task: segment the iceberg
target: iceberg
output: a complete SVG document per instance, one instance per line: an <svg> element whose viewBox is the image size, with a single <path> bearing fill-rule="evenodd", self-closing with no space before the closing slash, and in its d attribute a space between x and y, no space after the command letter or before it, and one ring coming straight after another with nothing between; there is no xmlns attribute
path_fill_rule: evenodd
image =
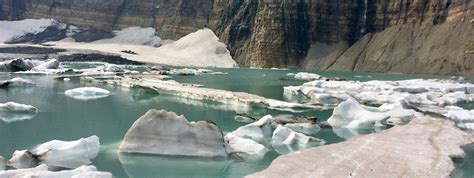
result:
<svg viewBox="0 0 474 178"><path fill-rule="evenodd" d="M1 81L0 82L0 88L18 87L29 87L36 86L36 84L32 81L30 80L17 77L9 80Z"/></svg>
<svg viewBox="0 0 474 178"><path fill-rule="evenodd" d="M368 129L373 128L376 126L381 126L390 116L382 112L365 107L361 105L355 100L347 100L338 105L334 110L332 115L327 121L331 126L336 127L346 127L356 129Z"/></svg>
<svg viewBox="0 0 474 178"><path fill-rule="evenodd" d="M11 177L34 178L75 178L73 177L80 178L78 177L87 178L112 178L112 174L107 172L101 172L96 170L98 169L94 166L82 166L72 170L64 170L56 172L50 171L48 169L48 165L42 164L32 168L28 168L12 170L2 171L0 169L0 177Z"/></svg>
<svg viewBox="0 0 474 178"><path fill-rule="evenodd" d="M13 122L31 119L35 116L38 110L38 109L33 106L29 105L21 104L13 102L8 102L6 103L0 103L0 119L5 122Z"/></svg>
<svg viewBox="0 0 474 178"><path fill-rule="evenodd" d="M48 166L43 164L41 165L39 165L33 168L29 168L21 169L14 170L0 171L0 177L5 178L32 178L34 174L39 173L47 172L48 170Z"/></svg>
<svg viewBox="0 0 474 178"><path fill-rule="evenodd" d="M36 66L31 69L31 70L36 71L41 71L49 69L58 69L58 68L60 64L58 60L56 59L51 59L47 61L46 61L43 63Z"/></svg>
<svg viewBox="0 0 474 178"><path fill-rule="evenodd" d="M309 81L319 80L323 78L320 75L312 73L302 72L300 72L294 75L294 77L295 79Z"/></svg>
<svg viewBox="0 0 474 178"><path fill-rule="evenodd" d="M119 147L119 153L137 153L146 154L169 155L185 156L206 157L227 157L228 155L225 148L223 135L218 126L213 123L204 121L194 122L188 122L184 116L178 116L176 113L163 110L159 111L152 109L137 120L127 132Z"/></svg>
<svg viewBox="0 0 474 178"><path fill-rule="evenodd" d="M76 141L63 141L55 140L44 143L39 145L31 151L26 150L16 151L13 154L11 159L6 163L10 166L19 169L26 168L30 168L36 166L40 164L44 164L50 166L68 168L75 168L79 167L83 165L87 165L91 163L91 159L93 159L98 155L99 149L99 138L96 136L92 136L87 138L82 138Z"/></svg>
<svg viewBox="0 0 474 178"><path fill-rule="evenodd" d="M266 115L257 121L241 127L240 127L231 133L234 135L243 138L247 139L251 139L258 142L264 141L267 138L271 138L272 134L273 131L272 126L273 117L270 115Z"/></svg>
<svg viewBox="0 0 474 178"><path fill-rule="evenodd" d="M317 146L326 144L325 143L325 141L317 138L311 137L301 133L296 132L282 125L278 125L274 132L273 132L271 144L276 151L281 154L285 154L296 151L300 149L302 149Z"/></svg>
<svg viewBox="0 0 474 178"><path fill-rule="evenodd" d="M0 156L0 171L6 170L6 161L4 157Z"/></svg>
<svg viewBox="0 0 474 178"><path fill-rule="evenodd" d="M236 154L241 157L245 159L254 159L258 160L263 158L265 154L269 151L264 145L258 143L253 140L239 137L235 135L232 133L227 133L224 138L224 139L227 143L227 149L229 154Z"/></svg>
<svg viewBox="0 0 474 178"><path fill-rule="evenodd" d="M53 166L69 168L74 168L78 167L82 165L86 165L90 164L92 159L98 156L100 143L98 137L94 135L90 137L84 138L74 141L67 141L53 140L42 144L38 146L31 152L36 155L41 155L41 163L45 164L49 166Z"/></svg>
<svg viewBox="0 0 474 178"><path fill-rule="evenodd" d="M84 100L84 101L103 98L110 96L110 92L107 90L99 88L93 87L84 87L82 88L78 88L70 90L65 91L65 94L70 97L79 100Z"/></svg>
<svg viewBox="0 0 474 178"><path fill-rule="evenodd" d="M311 123L307 122L309 123L295 123L285 124L284 126L294 131L299 132L306 134L311 135L317 134L321 129L319 125L315 123Z"/></svg>

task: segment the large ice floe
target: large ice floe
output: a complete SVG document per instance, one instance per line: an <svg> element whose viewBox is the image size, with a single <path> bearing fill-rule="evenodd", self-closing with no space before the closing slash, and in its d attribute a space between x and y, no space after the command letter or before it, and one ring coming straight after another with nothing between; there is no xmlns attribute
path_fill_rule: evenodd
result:
<svg viewBox="0 0 474 178"><path fill-rule="evenodd" d="M29 105L21 104L13 102L8 102L6 103L0 103L0 120L4 121L5 122L13 122L31 119L37 114L38 110L36 107Z"/></svg>
<svg viewBox="0 0 474 178"><path fill-rule="evenodd" d="M108 80L107 83L114 85L118 85L131 88L136 87L147 88L161 92L167 92L179 96L199 100L209 100L229 105L233 105L238 108L262 107L266 107L279 110L296 112L309 109L325 109L325 107L315 106L316 105L294 103L266 98L252 94L241 92L235 92L218 89L207 88L186 84L175 82L177 81L156 79L155 76L145 75L130 77L126 77L118 79Z"/></svg>
<svg viewBox="0 0 474 178"><path fill-rule="evenodd" d="M337 114L347 115L341 118L353 118L357 117L354 113L358 113L361 115L369 115L361 119L350 119L345 121L342 119L330 119L330 123L336 126L343 125L347 128L358 128L370 126L385 122L394 124L399 123L405 123L417 113L410 109L425 113L432 113L446 116L468 128L470 121L468 122L457 119L455 112L461 112L462 109L453 109L457 104L474 102L474 84L468 82L461 78L453 78L449 79L418 79L394 81L369 81L365 82L353 81L332 81L318 80L306 83L301 86L291 86L283 88L285 95L288 99L303 102L336 107ZM380 106L380 108L372 108L356 104L354 100L358 103L371 106ZM342 111L344 110L351 110L352 112Z"/></svg>
<svg viewBox="0 0 474 178"><path fill-rule="evenodd" d="M13 177L30 178L112 178L112 173L97 171L96 166L82 166L72 170L65 170L54 172L48 170L49 166L42 164L32 168L18 169L14 170L0 171L0 177L10 177L15 178Z"/></svg>
<svg viewBox="0 0 474 178"><path fill-rule="evenodd" d="M111 93L107 90L99 88L93 87L81 87L83 88L78 88L65 91L65 95L69 96L70 97L79 100L87 101L88 100L98 99L108 97Z"/></svg>
<svg viewBox="0 0 474 178"><path fill-rule="evenodd" d="M218 126L212 123L204 121L194 122L188 122L184 116L178 116L176 113L163 110L159 111L151 109L136 121L128 131L120 145L119 150L120 153L138 153L145 154L168 155L206 157L227 157L228 155L225 148L223 135Z"/></svg>
<svg viewBox="0 0 474 178"><path fill-rule="evenodd" d="M66 168L76 168L83 165L87 165L91 163L91 160L95 158L98 154L99 150L99 138L96 136L92 136L87 138L82 138L78 140L74 141L65 141L55 140L44 143L37 146L31 151L26 150L16 151L13 153L12 158L7 162L8 166L19 169L26 168L30 168L36 166L40 164L45 164L49 166L59 167Z"/></svg>
<svg viewBox="0 0 474 178"><path fill-rule="evenodd" d="M464 157L465 153L461 147L473 143L474 139L472 135L456 128L453 122L436 118L424 117L418 117L406 125L400 126L396 126L384 132L354 137L344 142L319 147L311 148L279 157L273 161L269 168L261 172L248 176L252 178L255 177L386 177L388 174L391 177L449 177L455 168L452 158Z"/></svg>

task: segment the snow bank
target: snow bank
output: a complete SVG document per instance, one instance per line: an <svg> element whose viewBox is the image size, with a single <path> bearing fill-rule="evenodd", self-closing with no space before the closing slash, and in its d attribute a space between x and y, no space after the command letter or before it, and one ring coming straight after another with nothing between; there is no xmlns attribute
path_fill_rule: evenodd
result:
<svg viewBox="0 0 474 178"><path fill-rule="evenodd" d="M162 42L161 38L155 35L157 31L153 28L152 28L131 27L120 30L114 31L115 36L111 38L98 40L91 43L106 44L126 44L141 45L145 45L154 47L158 47L161 46Z"/></svg>
<svg viewBox="0 0 474 178"><path fill-rule="evenodd" d="M78 88L70 90L65 91L65 94L68 96L78 100L84 100L84 101L103 98L110 96L110 92L107 90L99 88L93 87L81 87L83 88Z"/></svg>
<svg viewBox="0 0 474 178"><path fill-rule="evenodd" d="M0 103L0 119L5 122L13 122L31 119L35 116L38 110L38 109L33 106L29 105L21 104L13 102L8 102L6 103Z"/></svg>
<svg viewBox="0 0 474 178"><path fill-rule="evenodd" d="M216 35L210 29L203 29L185 36L178 40L162 46L158 48L141 45L119 44L108 44L86 43L60 42L51 42L48 44L54 44L56 48L75 50L90 50L108 53L116 54L128 59L141 62L161 64L175 66L215 67L236 67L237 63L232 58L225 44L220 42ZM136 52L136 55L123 53L122 50L130 50Z"/></svg>
<svg viewBox="0 0 474 178"><path fill-rule="evenodd" d="M20 37L26 34L36 34L42 32L47 28L51 26L58 25L63 25L52 19L24 19L26 20L14 21L0 21L0 43L4 43L9 41Z"/></svg>

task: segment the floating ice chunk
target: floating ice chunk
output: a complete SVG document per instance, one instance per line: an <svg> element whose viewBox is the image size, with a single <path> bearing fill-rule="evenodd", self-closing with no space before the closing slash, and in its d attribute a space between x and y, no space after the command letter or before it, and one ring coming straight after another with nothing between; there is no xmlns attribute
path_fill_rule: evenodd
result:
<svg viewBox="0 0 474 178"><path fill-rule="evenodd" d="M37 157L36 159L36 155L33 155L30 151L26 150L16 150L12 155L11 159L7 161L7 166L12 167L16 169L20 169L31 168L37 166L39 161Z"/></svg>
<svg viewBox="0 0 474 178"><path fill-rule="evenodd" d="M210 157L226 157L228 156L224 146L223 136L217 125L206 121L192 122L188 122L184 116L179 116L172 112L168 112L164 110L158 111L153 109L150 110L136 121L128 131L120 145L119 152L124 153L138 153L147 154L170 155L187 156Z"/></svg>
<svg viewBox="0 0 474 178"><path fill-rule="evenodd" d="M0 88L17 87L29 87L37 85L32 81L30 80L17 77L9 80L1 81L0 82Z"/></svg>
<svg viewBox="0 0 474 178"><path fill-rule="evenodd" d="M286 76L295 76L295 74L293 73L287 73Z"/></svg>
<svg viewBox="0 0 474 178"><path fill-rule="evenodd" d="M297 73L295 76L294 75L295 79L303 80L310 81L312 81L322 79L322 77L320 75L312 73L302 72Z"/></svg>
<svg viewBox="0 0 474 178"><path fill-rule="evenodd" d="M98 155L99 149L99 139L96 135L86 138L82 138L76 141L63 141L55 140L47 142L37 146L32 152L33 154L41 156L40 162L46 164L49 166L53 166L69 168L76 168L82 165L86 165L90 164L92 159L93 159Z"/></svg>
<svg viewBox="0 0 474 178"><path fill-rule="evenodd" d="M38 109L33 106L29 105L21 104L13 102L9 102L5 103L0 103L0 119L4 121L5 122L12 122L26 120L33 118L36 114Z"/></svg>
<svg viewBox="0 0 474 178"><path fill-rule="evenodd" d="M460 108L452 108L443 116L447 116L446 117L457 122L474 122L474 110L468 110Z"/></svg>
<svg viewBox="0 0 474 178"><path fill-rule="evenodd" d="M272 134L272 125L273 117L270 115L266 115L259 120L253 123L240 127L236 130L232 132L235 135L239 137L244 138L251 139L259 142L265 139L266 138L270 138Z"/></svg>
<svg viewBox="0 0 474 178"><path fill-rule="evenodd" d="M5 178L29 178L36 173L48 172L48 166L43 164L33 168L23 169L12 170L4 171L0 171L0 177Z"/></svg>
<svg viewBox="0 0 474 178"><path fill-rule="evenodd" d="M60 63L59 62L57 59L53 59L49 60L39 65L32 68L33 71L40 71L50 69L56 69L58 68Z"/></svg>
<svg viewBox="0 0 474 178"><path fill-rule="evenodd" d="M6 161L4 157L0 156L0 171L6 170Z"/></svg>
<svg viewBox="0 0 474 178"><path fill-rule="evenodd" d="M321 129L319 125L315 123L311 123L307 122L309 123L292 123L284 125L286 127L294 131L299 132L306 134L313 135L319 132Z"/></svg>
<svg viewBox="0 0 474 178"><path fill-rule="evenodd" d="M48 171L35 173L32 174L32 177L37 178L64 178L81 177L98 178L111 178L112 174L111 173L103 172L99 172L95 166L82 166L72 170L66 170L55 172Z"/></svg>
<svg viewBox="0 0 474 178"><path fill-rule="evenodd" d="M254 140L242 138L235 135L231 133L227 133L224 138L228 145L229 146L228 151L230 154L234 153L245 158L254 159L260 159L264 157L264 156L268 151L268 149L264 146L254 141Z"/></svg>
<svg viewBox="0 0 474 178"><path fill-rule="evenodd" d="M346 127L356 129L360 128L361 129L373 128L374 126L379 125L386 121L389 117L388 115L378 111L373 110L367 107L364 107L354 100L350 99L350 100L345 101L340 104L334 109L333 114L328 120L329 124L334 127Z"/></svg>
<svg viewBox="0 0 474 178"><path fill-rule="evenodd" d="M106 64L104 68L104 71L108 72L112 72L116 73L125 72L126 70L121 67L117 65L110 64Z"/></svg>
<svg viewBox="0 0 474 178"><path fill-rule="evenodd" d="M213 71L208 69L198 69L197 72L202 73L213 73Z"/></svg>
<svg viewBox="0 0 474 178"><path fill-rule="evenodd" d="M40 65L43 63L42 61L25 59L18 58L16 59L10 60L3 63L3 68L7 69L11 71L27 71L32 69L36 66Z"/></svg>
<svg viewBox="0 0 474 178"><path fill-rule="evenodd" d="M439 105L453 105L461 102L466 100L470 102L471 99L464 93L466 92L459 91L458 92L450 93L444 95L440 98Z"/></svg>
<svg viewBox="0 0 474 178"><path fill-rule="evenodd" d="M281 154L287 154L287 153L296 151L300 149L316 146L325 144L325 141L317 138L311 137L301 133L296 132L282 125L278 125L273 134L271 143L275 150Z"/></svg>
<svg viewBox="0 0 474 178"><path fill-rule="evenodd" d="M75 98L73 99L83 100L87 101L88 100L104 98L109 96L110 94L111 93L107 90L99 88L93 87L85 87L81 88L78 88L70 90L65 91L65 94L70 97Z"/></svg>
<svg viewBox="0 0 474 178"><path fill-rule="evenodd" d="M248 123L255 122L257 119L247 115L237 114L234 117L234 118L237 122L241 122Z"/></svg>

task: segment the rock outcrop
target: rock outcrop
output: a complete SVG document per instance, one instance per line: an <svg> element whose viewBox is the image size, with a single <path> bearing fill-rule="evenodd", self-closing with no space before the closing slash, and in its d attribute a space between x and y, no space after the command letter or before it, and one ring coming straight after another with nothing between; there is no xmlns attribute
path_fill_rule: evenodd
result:
<svg viewBox="0 0 474 178"><path fill-rule="evenodd" d="M228 45L231 54L240 66L265 67L305 67L310 69L362 71L444 74L472 74L474 65L473 34L473 13L474 3L470 0L336 0L332 1L314 0L287 0L283 1L249 0L179 0L175 1L159 0L114 0L92 1L40 0L36 1L14 0L0 0L0 19L13 20L29 18L53 18L63 22L89 28L104 30L120 29L133 26L152 27L157 28L157 35L164 39L177 39L199 29L206 28L212 29L222 41Z"/></svg>
<svg viewBox="0 0 474 178"><path fill-rule="evenodd" d="M430 118L417 118L405 126L398 126L380 133L355 137L345 142L312 148L282 156L273 161L269 168L261 172L248 176L249 177L384 177L388 176L395 177L449 177L454 168L452 157L461 157L465 154L461 146L474 142L473 136L456 128L453 122L445 120Z"/></svg>

